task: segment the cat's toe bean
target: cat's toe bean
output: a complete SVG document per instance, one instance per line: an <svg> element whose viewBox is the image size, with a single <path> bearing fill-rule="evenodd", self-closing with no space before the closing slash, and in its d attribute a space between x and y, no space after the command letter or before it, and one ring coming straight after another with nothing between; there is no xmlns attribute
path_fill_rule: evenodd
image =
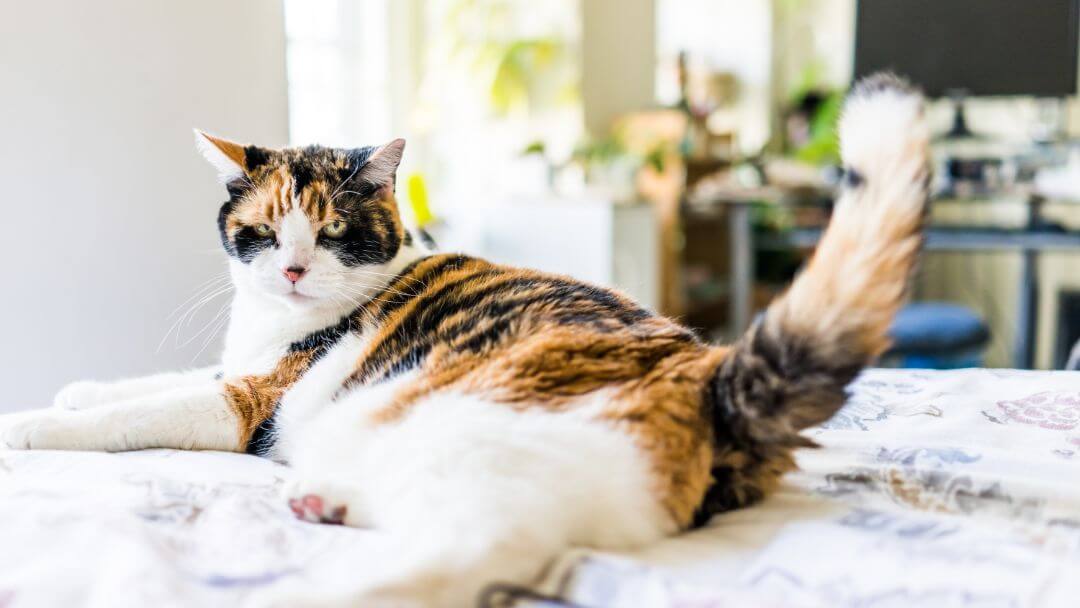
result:
<svg viewBox="0 0 1080 608"><path fill-rule="evenodd" d="M347 510L347 506L343 505L328 506L320 496L310 494L297 498L289 499L289 505L294 514L300 519L314 523L343 524Z"/></svg>
<svg viewBox="0 0 1080 608"><path fill-rule="evenodd" d="M293 481L286 484L284 491L289 506L298 519L310 522L361 527L365 524L359 517L361 511L355 503L350 509L350 503L355 501L351 493L341 486L331 482Z"/></svg>

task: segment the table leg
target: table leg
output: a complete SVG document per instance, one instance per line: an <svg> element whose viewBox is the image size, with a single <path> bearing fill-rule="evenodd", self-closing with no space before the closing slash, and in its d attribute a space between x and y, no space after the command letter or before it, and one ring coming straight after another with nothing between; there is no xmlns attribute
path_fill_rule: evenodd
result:
<svg viewBox="0 0 1080 608"><path fill-rule="evenodd" d="M1038 288L1038 251L1033 249L1023 249L1021 273L1017 307L1016 335L1013 367L1024 369L1034 369L1035 349L1035 337L1037 326ZM1043 221L1041 215L1044 200L1041 196L1032 195L1027 202L1027 230L1036 230L1042 227Z"/></svg>
<svg viewBox="0 0 1080 608"><path fill-rule="evenodd" d="M753 261L753 237L750 218L750 205L741 203L734 203L728 206L729 217L731 266L730 287L730 320L732 337L737 337L750 325L752 310L752 285L754 274Z"/></svg>
<svg viewBox="0 0 1080 608"><path fill-rule="evenodd" d="M1038 296L1038 253L1034 250L1024 249L1022 253L1022 265L1017 306L1016 333L1013 362L1014 367L1021 369L1034 369L1035 349L1035 338L1037 318Z"/></svg>

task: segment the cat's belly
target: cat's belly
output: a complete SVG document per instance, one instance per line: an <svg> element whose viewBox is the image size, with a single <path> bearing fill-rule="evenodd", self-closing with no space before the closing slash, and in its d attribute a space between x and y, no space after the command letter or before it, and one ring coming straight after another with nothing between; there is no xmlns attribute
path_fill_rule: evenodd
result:
<svg viewBox="0 0 1080 608"><path fill-rule="evenodd" d="M603 390L582 398L581 407L570 412L554 412L538 407L521 410L474 395L442 390L422 398L402 417L386 424L366 415L373 403L389 399L385 384L353 390L319 413L297 436L293 464L300 478L326 480L352 487L361 496L369 526L403 529L425 519L430 509L456 510L482 518L489 514L515 513L543 528L555 517L573 542L597 546L625 548L650 543L678 529L655 491L653 463L630 436L592 416L610 403L611 393Z"/></svg>

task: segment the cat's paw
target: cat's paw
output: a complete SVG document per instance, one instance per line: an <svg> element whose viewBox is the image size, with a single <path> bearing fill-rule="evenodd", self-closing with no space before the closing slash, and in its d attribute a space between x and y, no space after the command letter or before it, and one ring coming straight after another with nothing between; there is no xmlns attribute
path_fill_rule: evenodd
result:
<svg viewBox="0 0 1080 608"><path fill-rule="evenodd" d="M298 519L314 523L334 524L355 527L366 527L367 523L359 496L359 489L335 482L319 480L297 479L286 483L283 493L291 509Z"/></svg>
<svg viewBox="0 0 1080 608"><path fill-rule="evenodd" d="M342 525L347 511L347 505L341 504L327 504L321 496L313 494L305 494L298 497L289 498L289 506L298 519L314 523L321 523Z"/></svg>
<svg viewBox="0 0 1080 608"><path fill-rule="evenodd" d="M75 442L74 430L68 425L55 412L40 411L22 412L0 416L0 446L18 450L35 449L73 449Z"/></svg>
<svg viewBox="0 0 1080 608"><path fill-rule="evenodd" d="M87 381L79 381L68 384L57 393L53 401L53 407L68 410L79 410L94 407L107 402L107 385L101 382Z"/></svg>

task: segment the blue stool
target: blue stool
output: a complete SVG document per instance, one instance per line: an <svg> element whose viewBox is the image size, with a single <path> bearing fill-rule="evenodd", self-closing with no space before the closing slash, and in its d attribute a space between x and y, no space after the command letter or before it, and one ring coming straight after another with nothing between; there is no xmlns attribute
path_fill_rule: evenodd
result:
<svg viewBox="0 0 1080 608"><path fill-rule="evenodd" d="M949 369L981 366L983 353L990 339L990 331L984 320L973 311L963 306L937 302L911 303L899 311L889 331L894 344L885 356L904 368Z"/></svg>

